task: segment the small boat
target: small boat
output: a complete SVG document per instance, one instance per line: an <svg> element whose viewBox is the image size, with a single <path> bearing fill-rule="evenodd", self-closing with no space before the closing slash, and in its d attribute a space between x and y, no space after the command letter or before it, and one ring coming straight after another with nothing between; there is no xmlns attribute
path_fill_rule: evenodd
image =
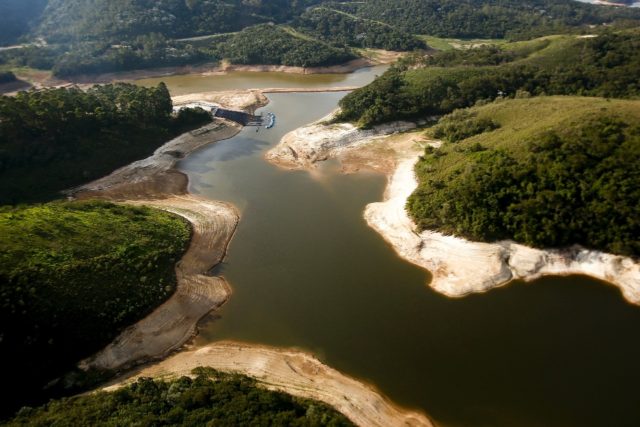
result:
<svg viewBox="0 0 640 427"><path fill-rule="evenodd" d="M268 117L269 121L267 125L266 124L266 129L270 129L274 127L275 125L275 121L276 119L275 114L271 113L268 113Z"/></svg>

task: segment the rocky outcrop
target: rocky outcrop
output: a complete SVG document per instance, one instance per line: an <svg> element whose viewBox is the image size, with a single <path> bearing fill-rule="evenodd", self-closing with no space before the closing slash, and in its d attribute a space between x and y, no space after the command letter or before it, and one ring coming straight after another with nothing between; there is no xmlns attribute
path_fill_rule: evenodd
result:
<svg viewBox="0 0 640 427"><path fill-rule="evenodd" d="M370 129L360 129L349 123L339 123L327 124L334 116L330 115L320 121L310 125L299 128L285 135L277 146L270 150L266 155L267 160L280 166L292 169L304 169L312 166L315 162L325 160L330 157L338 155L341 151L346 149L350 150L379 138L395 133L406 131L415 128L416 124L409 122L395 122L374 127Z"/></svg>

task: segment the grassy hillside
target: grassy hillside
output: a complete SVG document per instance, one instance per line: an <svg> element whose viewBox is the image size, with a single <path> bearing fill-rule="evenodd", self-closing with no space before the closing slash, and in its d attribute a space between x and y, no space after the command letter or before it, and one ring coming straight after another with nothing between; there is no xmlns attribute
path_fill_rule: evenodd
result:
<svg viewBox="0 0 640 427"><path fill-rule="evenodd" d="M113 392L103 392L52 402L40 408L22 410L17 417L9 422L7 426L82 425L216 425L233 426L244 425L267 426L323 426L336 427L353 425L347 418L323 403L291 396L281 392L267 390L246 376L219 373L209 368L196 368L194 372L196 378L184 377L170 381L155 381L144 377L131 385Z"/></svg>
<svg viewBox="0 0 640 427"><path fill-rule="evenodd" d="M504 100L483 106L457 111L443 118L431 131L433 136L447 141L439 150L428 149L416 168L420 183L419 187L409 200L408 209L420 228L437 230L476 240L491 241L509 238L535 247L561 247L576 243L592 248L614 253L635 256L640 255L640 191L638 184L640 171L640 101L610 100L598 98L560 97L540 97L527 99Z"/></svg>
<svg viewBox="0 0 640 427"><path fill-rule="evenodd" d="M127 207L100 202L57 202L49 204L0 209L0 337L0 351L9 370L5 376L5 383L12 391L12 396L5 399L5 410L26 396L37 397L42 386L107 344L124 328L142 318L173 293L176 283L174 266L188 246L191 231L187 221L168 213L141 207Z"/></svg>
<svg viewBox="0 0 640 427"><path fill-rule="evenodd" d="M640 97L640 86L637 78L640 67L640 33L636 31L606 33L589 39L572 36L556 36L525 42L508 43L497 46L487 46L475 49L440 52L431 57L415 55L393 67L373 83L346 96L340 103L342 110L339 120L357 121L362 127L396 119L447 113L455 109L471 106L480 101L489 101L497 98L545 94L580 95L627 98Z"/></svg>

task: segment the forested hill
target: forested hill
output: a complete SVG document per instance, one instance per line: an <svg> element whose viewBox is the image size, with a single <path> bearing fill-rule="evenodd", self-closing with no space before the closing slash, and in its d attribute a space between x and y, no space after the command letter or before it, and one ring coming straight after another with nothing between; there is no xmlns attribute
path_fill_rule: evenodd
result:
<svg viewBox="0 0 640 427"><path fill-rule="evenodd" d="M125 328L143 318L172 294L176 286L175 264L189 245L191 229L186 221L172 214L143 207L134 207L92 201L88 202L61 202L17 207L1 206L0 212L0 353L9 370L3 377L3 385L12 391L3 397L0 418L27 402L38 401L43 393L42 387L109 343ZM74 425L69 420L61 425Z"/></svg>
<svg viewBox="0 0 640 427"><path fill-rule="evenodd" d="M606 23L621 19L640 19L640 9L616 8L580 3L574 0L380 0L335 2L319 0L57 0L4 0L0 6L1 18L8 23L0 28L0 43L25 33L43 37L51 42L87 40L109 41L130 39L143 34L159 33L168 38L180 38L236 31L251 25L268 22L287 23L303 16L303 21L308 21L309 7L318 5L357 17L388 25L397 31L451 37L475 37L494 38L517 34L550 34L566 27ZM26 24L35 18L40 24L31 32ZM45 3L46 7L40 19L37 19Z"/></svg>
<svg viewBox="0 0 640 427"><path fill-rule="evenodd" d="M365 2L337 2L332 5L336 8L366 18L382 22L415 34L426 34L444 37L478 38L529 37L560 32L569 27L610 22L622 19L640 19L640 9L616 8L580 3L574 0L391 0L370 0Z"/></svg>
<svg viewBox="0 0 640 427"><path fill-rule="evenodd" d="M640 67L640 30L603 34L596 37L556 36L524 42L509 43L472 49L438 53L432 56L415 55L394 66L371 84L351 93L341 100L340 120L358 122L362 127L393 120L443 114L461 108L472 106L479 101L486 102L501 97L518 97L549 94L566 95L584 95L619 98L639 97L638 71Z"/></svg>
<svg viewBox="0 0 640 427"><path fill-rule="evenodd" d="M640 190L637 183L640 171L640 101L577 97L537 97L524 99L503 100L486 105L460 110L442 118L430 135L445 141L437 151L429 147L415 169L420 185L408 202L408 210L419 227L482 241L510 239L535 247L566 247L575 244L612 253L638 257L640 253Z"/></svg>
<svg viewBox="0 0 640 427"><path fill-rule="evenodd" d="M151 154L155 149L173 136L210 121L210 117L203 111L190 110L176 117L171 116L172 102L167 87L163 83L154 89L119 83L114 85L96 86L85 92L76 88L21 92L15 97L0 96L0 179L3 184L0 188L0 204L13 204L28 201L37 201L58 197L58 192L103 176L120 167Z"/></svg>
<svg viewBox="0 0 640 427"><path fill-rule="evenodd" d="M88 40L123 40L149 33L160 33L169 38L177 38L228 32L240 30L248 26L271 21L278 22L287 21L302 11L305 7L318 2L313 0L259 0L255 1L237 0L99 0L95 1L79 0L49 0L37 33L51 41Z"/></svg>
<svg viewBox="0 0 640 427"><path fill-rule="evenodd" d="M300 30L326 41L335 43L364 48L371 47L394 51L402 51L427 48L425 43L409 33L396 29L389 25L380 22L362 18L326 7L314 7L309 9L294 21L294 26Z"/></svg>
<svg viewBox="0 0 640 427"><path fill-rule="evenodd" d="M327 66L351 59L362 48L408 51L428 48L421 36L500 38L527 39L539 35L586 31L589 25L620 23L640 24L640 9L591 5L568 0L380 0L335 2L323 0L27 0L4 0L0 7L0 39L0 44L40 41L33 47L0 52L0 71L24 67L51 70L56 77L69 78L76 75L200 64L209 64L241 58L243 64ZM274 24L280 30L267 32L265 24ZM308 52L318 52L318 58L310 58ZM277 49L296 53L277 53Z"/></svg>

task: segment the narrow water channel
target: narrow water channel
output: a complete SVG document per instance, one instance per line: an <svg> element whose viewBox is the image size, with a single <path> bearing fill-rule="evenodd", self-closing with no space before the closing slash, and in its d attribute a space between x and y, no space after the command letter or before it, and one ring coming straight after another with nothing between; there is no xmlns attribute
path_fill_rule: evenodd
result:
<svg viewBox="0 0 640 427"><path fill-rule="evenodd" d="M640 426L640 371L634 365L640 358L640 340L635 338L640 326L640 308L627 304L616 289L585 277L547 278L530 284L518 283L485 294L449 300L426 287L429 274L399 259L381 237L367 227L361 215L366 204L381 199L385 181L382 176L368 173L342 176L331 162L312 173L283 171L265 162L262 155L288 131L315 120L332 110L344 92L270 95L271 103L264 109L278 115L278 125L270 131L247 128L235 138L204 147L180 163L180 169L189 175L191 191L209 198L233 202L242 212L241 222L225 263L219 269L235 290L230 302L215 317L203 322L197 345L227 339L309 350L332 367L369 382L399 404L424 410L443 426ZM359 79L371 78L375 69L357 75ZM257 87L255 73L245 87Z"/></svg>

